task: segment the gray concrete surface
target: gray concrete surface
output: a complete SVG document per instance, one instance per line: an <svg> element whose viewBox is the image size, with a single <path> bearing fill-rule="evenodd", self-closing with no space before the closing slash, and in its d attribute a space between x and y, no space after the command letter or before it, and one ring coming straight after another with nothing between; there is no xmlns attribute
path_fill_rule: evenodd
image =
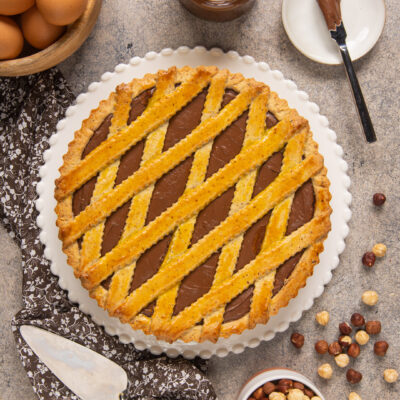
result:
<svg viewBox="0 0 400 400"><path fill-rule="evenodd" d="M351 191L353 196L350 232L340 264L322 296L315 303L312 309L304 313L303 318L273 340L238 355L232 355L223 359L213 358L210 362L210 376L221 400L233 400L241 385L256 371L276 365L290 367L306 374L320 387L328 400L346 399L351 389L355 390L365 399L387 400L400 398L400 383L389 386L382 378L383 369L391 367L400 370L400 320L399 307L400 303L399 240L400 201L399 80L400 74L398 28L400 21L400 3L396 0L386 0L387 19L383 35L373 50L355 65L379 140L375 144L367 145L362 136L343 69L339 67L320 65L306 58L291 45L281 23L281 1L259 0L252 12L236 21L222 24L210 23L197 19L181 8L178 0L105 0L97 26L88 40L78 52L60 66L75 93L85 90L90 82L98 80L101 74L134 55L142 56L148 51L170 47L203 45L207 47L217 46L227 50L233 49L242 54L250 54L258 60L266 60L272 68L281 70L286 77L294 80L299 88L308 92L312 101L320 105L321 112L327 116L344 150L352 183ZM18 249L4 231L0 228L0 283L2 303L0 310L0 398L33 400L34 395L14 349L10 328L10 319L20 306L20 258ZM360 310L370 319L381 319L384 328L379 338L387 340L390 346L387 356L379 359L372 352L372 340L352 364L365 375L363 381L352 389L346 381L344 371L334 366L334 377L328 382L323 382L315 373L319 364L332 360L325 356L317 356L313 349L314 342L321 338L331 341L336 336L338 323L348 318L355 310ZM384 242L388 247L388 255L368 271L359 262L363 253L376 242ZM367 289L374 289L381 295L377 307L370 309L360 304L361 293ZM296 350L289 343L290 333L296 330L305 334L306 343L302 350ZM331 322L326 329L317 326L314 319L315 313L326 308L331 314ZM385 192L388 199L382 210L376 210L371 204L372 194L377 191Z"/></svg>

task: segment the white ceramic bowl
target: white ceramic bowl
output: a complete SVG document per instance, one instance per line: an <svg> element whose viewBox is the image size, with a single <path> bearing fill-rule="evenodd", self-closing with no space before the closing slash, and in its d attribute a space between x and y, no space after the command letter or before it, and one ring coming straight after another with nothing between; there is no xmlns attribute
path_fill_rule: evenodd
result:
<svg viewBox="0 0 400 400"><path fill-rule="evenodd" d="M302 383L310 389L314 391L315 395L319 396L322 400L326 400L314 383L310 381L307 377L295 371L289 369L281 368L272 368L270 369L262 370L248 380L239 393L237 400L247 400L254 391L261 386L270 381L274 381L282 379L288 379Z"/></svg>

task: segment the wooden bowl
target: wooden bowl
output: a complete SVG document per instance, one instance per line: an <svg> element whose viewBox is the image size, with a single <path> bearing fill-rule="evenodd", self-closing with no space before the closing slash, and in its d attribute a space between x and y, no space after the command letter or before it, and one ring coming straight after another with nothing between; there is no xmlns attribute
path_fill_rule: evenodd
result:
<svg viewBox="0 0 400 400"><path fill-rule="evenodd" d="M102 0L88 0L88 4L86 9L80 18L68 27L64 35L59 38L55 43L45 49L25 57L11 60L0 61L0 76L19 76L33 74L50 68L63 61L75 52L83 43L89 35L93 28L97 20L101 7Z"/></svg>

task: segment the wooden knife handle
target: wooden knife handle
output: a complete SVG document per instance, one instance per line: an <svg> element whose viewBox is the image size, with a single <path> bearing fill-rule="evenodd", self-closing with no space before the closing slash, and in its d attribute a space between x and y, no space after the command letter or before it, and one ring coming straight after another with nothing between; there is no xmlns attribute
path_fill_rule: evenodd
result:
<svg viewBox="0 0 400 400"><path fill-rule="evenodd" d="M340 25L342 21L341 11L340 4L340 0L318 0L318 4L321 9L325 19L329 30L336 30L336 27Z"/></svg>

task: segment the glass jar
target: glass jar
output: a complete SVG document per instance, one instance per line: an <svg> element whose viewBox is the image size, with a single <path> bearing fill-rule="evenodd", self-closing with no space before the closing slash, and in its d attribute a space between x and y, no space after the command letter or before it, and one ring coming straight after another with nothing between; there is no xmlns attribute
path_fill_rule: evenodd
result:
<svg viewBox="0 0 400 400"><path fill-rule="evenodd" d="M239 17L250 9L254 4L256 0L180 0L183 5L187 9L193 14L203 19L222 22L232 20Z"/></svg>

